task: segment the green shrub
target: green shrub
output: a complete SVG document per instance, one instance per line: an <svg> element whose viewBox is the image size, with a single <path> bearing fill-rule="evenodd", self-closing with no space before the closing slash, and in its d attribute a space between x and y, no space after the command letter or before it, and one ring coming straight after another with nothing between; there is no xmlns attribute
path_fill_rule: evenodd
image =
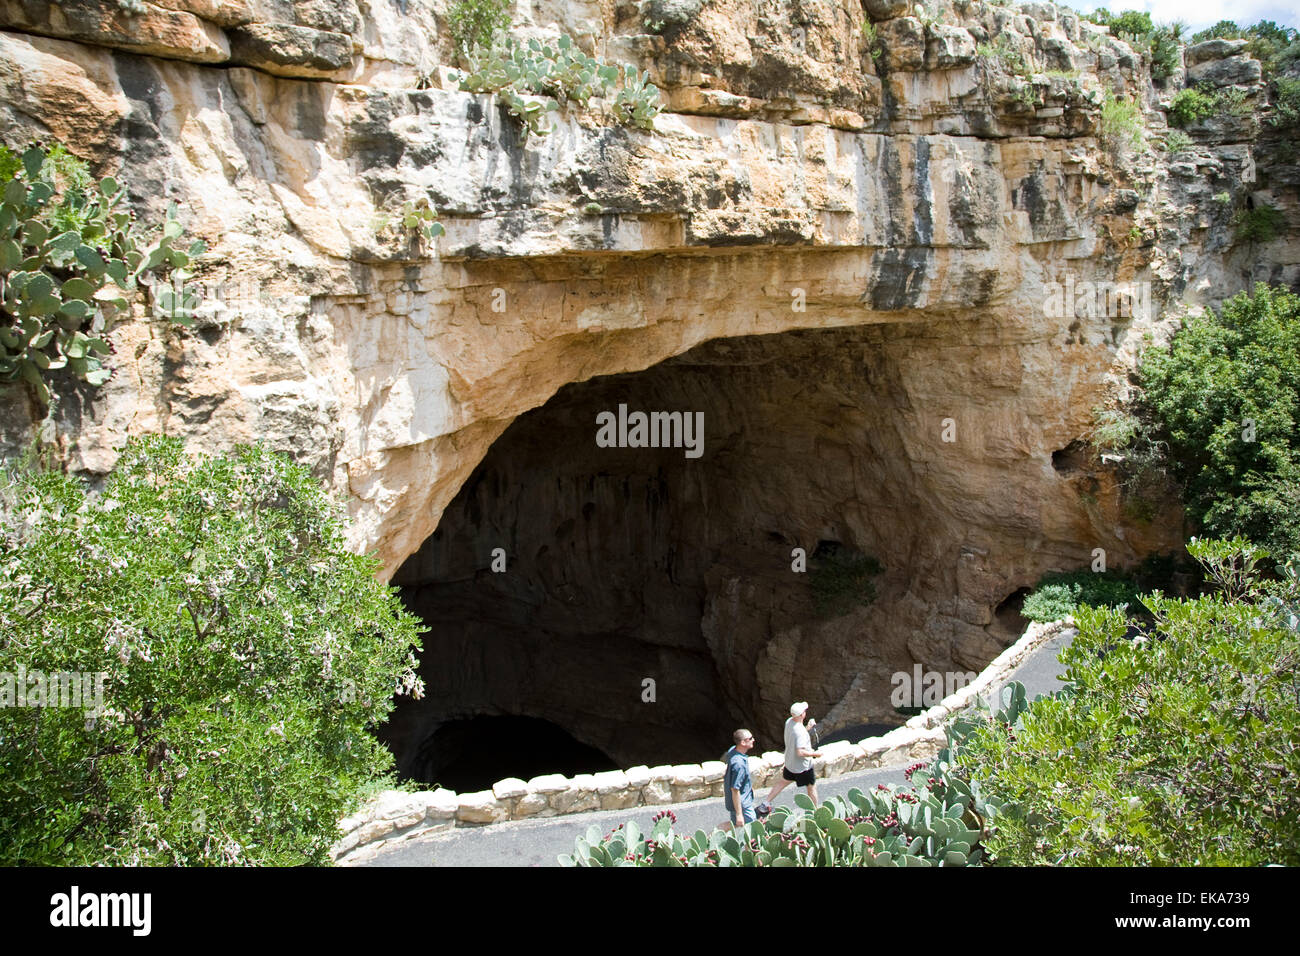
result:
<svg viewBox="0 0 1300 956"><path fill-rule="evenodd" d="M104 336L110 318L127 310L126 294L135 289L141 277L178 270L174 278L183 281L183 270L205 247L196 241L185 252L173 245L184 232L171 208L159 239L147 245L129 212L123 210L126 189L111 176L93 183L87 165L57 145L49 149L33 144L21 153L0 147L0 381L25 380L43 405L52 397L49 373L65 368L74 376L93 385L103 384L111 375L100 359L110 351ZM198 298L159 282L154 304L174 321L188 322Z"/></svg>
<svg viewBox="0 0 1300 956"><path fill-rule="evenodd" d="M1209 313L1185 323L1167 348L1150 349L1144 354L1141 372L1147 403L1168 444L1171 471L1184 485L1183 499L1189 518L1209 534L1222 537L1243 536L1280 555L1300 550L1300 355L1300 296L1259 284L1253 294L1242 293L1225 303L1220 314Z"/></svg>
<svg viewBox="0 0 1300 956"><path fill-rule="evenodd" d="M1144 142L1144 130L1140 109L1132 100L1117 98L1109 89L1104 95L1099 121L1099 137L1111 152L1118 152L1126 148L1136 150L1142 149Z"/></svg>
<svg viewBox="0 0 1300 956"><path fill-rule="evenodd" d="M457 52L462 55L468 54L475 46L490 47L495 36L508 30L512 20L510 12L511 0L454 0L447 12L449 27Z"/></svg>
<svg viewBox="0 0 1300 956"><path fill-rule="evenodd" d="M1141 589L1130 576L1113 571L1097 572L1084 569L1078 571L1046 574L1024 600L1021 615L1030 620L1042 622L1058 620L1077 611L1082 607L1127 607L1130 614L1142 612Z"/></svg>
<svg viewBox="0 0 1300 956"><path fill-rule="evenodd" d="M1062 584L1044 585L1040 583L1025 599L1021 612L1022 616L1029 620L1043 622L1059 620L1073 614L1079 605L1079 592L1077 588Z"/></svg>
<svg viewBox="0 0 1300 956"><path fill-rule="evenodd" d="M1218 111L1217 99L1214 95L1195 88L1190 87L1178 91L1172 99L1168 113L1170 120L1175 126L1184 127L1196 123L1213 115Z"/></svg>
<svg viewBox="0 0 1300 956"><path fill-rule="evenodd" d="M353 793L391 767L391 756L369 731L390 713L394 693L421 692L414 670L419 624L375 577L378 561L348 551L340 516L305 469L263 448L242 448L226 457L187 458L177 438L132 440L97 495L66 474L11 468L0 487L0 687L12 706L15 686L4 679L18 673L90 672L103 675L103 709L19 706L0 707L0 864L323 864Z"/></svg>
<svg viewBox="0 0 1300 956"><path fill-rule="evenodd" d="M1279 77L1273 83L1273 115L1269 118L1272 125L1280 127L1300 127L1300 77Z"/></svg>
<svg viewBox="0 0 1300 956"><path fill-rule="evenodd" d="M1009 732L996 724L979 728L966 741L956 759L958 771L968 773L975 792L994 795L1003 805L985 842L994 863L1017 865L1244 865L1300 863L1300 790L1293 785L1300 768L1300 715L1295 688L1300 682L1300 581L1292 565L1281 584L1267 589L1252 568L1262 556L1241 540L1229 543L1193 543L1188 547L1223 587L1223 592L1187 600L1148 598L1156 624L1141 639L1126 639L1129 621L1115 609L1081 610L1076 617L1080 631L1061 656L1068 683L1063 691L1034 701Z"/></svg>
<svg viewBox="0 0 1300 956"><path fill-rule="evenodd" d="M1268 242L1284 234L1286 230L1286 219L1284 214L1274 206L1261 202L1252 208L1239 210L1233 220L1236 240L1246 242Z"/></svg>
<svg viewBox="0 0 1300 956"><path fill-rule="evenodd" d="M843 616L856 607L870 605L876 598L874 578L881 573L882 567L876 558L851 550L835 547L814 554L809 573L809 578L815 611L819 617Z"/></svg>

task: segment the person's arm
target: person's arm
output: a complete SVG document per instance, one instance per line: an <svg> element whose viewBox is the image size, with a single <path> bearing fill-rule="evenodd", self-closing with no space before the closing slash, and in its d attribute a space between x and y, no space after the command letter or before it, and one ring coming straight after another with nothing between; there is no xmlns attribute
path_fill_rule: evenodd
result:
<svg viewBox="0 0 1300 956"><path fill-rule="evenodd" d="M732 822L737 826L743 826L743 810L741 805L739 789L734 784L738 782L737 770L733 762L729 761L724 775L724 786L731 792Z"/></svg>
<svg viewBox="0 0 1300 956"><path fill-rule="evenodd" d="M808 740L810 746L809 748L799 747L797 749L799 756L807 758L820 758L822 753L818 750L811 749L811 739Z"/></svg>

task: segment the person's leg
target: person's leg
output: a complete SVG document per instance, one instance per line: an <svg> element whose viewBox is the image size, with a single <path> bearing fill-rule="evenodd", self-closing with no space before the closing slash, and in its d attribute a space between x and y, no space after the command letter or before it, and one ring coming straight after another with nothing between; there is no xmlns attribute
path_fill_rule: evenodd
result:
<svg viewBox="0 0 1300 956"><path fill-rule="evenodd" d="M814 781L805 788L807 794L815 807L820 805L818 799L816 785Z"/></svg>
<svg viewBox="0 0 1300 956"><path fill-rule="evenodd" d="M765 803L769 807L774 806L775 800L790 782L782 776L778 779L778 783L771 790Z"/></svg>

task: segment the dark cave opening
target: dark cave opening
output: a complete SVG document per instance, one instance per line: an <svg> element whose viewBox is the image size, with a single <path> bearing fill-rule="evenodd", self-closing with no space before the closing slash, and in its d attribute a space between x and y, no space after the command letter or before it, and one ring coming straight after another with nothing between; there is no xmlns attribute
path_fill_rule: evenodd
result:
<svg viewBox="0 0 1300 956"><path fill-rule="evenodd" d="M471 783L523 775L490 743L465 743L491 725L467 722L450 737L449 722L509 715L549 723L572 740L535 737L538 773L558 771L578 744L620 768L716 760L742 725L777 748L791 701L808 700L815 714L828 715L848 695L853 706L834 715L838 729L894 726L902 720L889 703L891 673L913 664L912 635L934 618L936 607L917 597L928 588L954 589L955 546L931 533L932 500L911 465L898 360L887 353L888 329L870 326L715 340L645 370L572 383L510 424L458 491L433 533L392 578L407 605L429 625L419 668L427 690L421 701L402 698L380 734L396 755L399 776L444 784L454 745L481 752ZM811 580L831 551L880 559L869 600L838 600L828 616ZM623 442L624 419L640 409L702 424L697 455L688 441ZM967 656L992 657L1000 648L979 625L951 619L944 638L922 648L934 667L964 639ZM618 418L618 442L601 442L602 415ZM663 417L663 438L675 435Z"/></svg>
<svg viewBox="0 0 1300 956"><path fill-rule="evenodd" d="M605 754L576 740L562 728L548 721L529 717L482 715L447 721L427 736L421 745L408 772L412 778L459 792L474 792L491 788L495 782L510 777L525 779L551 773L570 775L618 769L616 763Z"/></svg>
<svg viewBox="0 0 1300 956"><path fill-rule="evenodd" d="M1031 622L1021 614L1025 600L1033 589L1023 586L1010 594L1001 602L997 606L994 612L994 617L997 624L1005 633L1014 637L1020 635Z"/></svg>

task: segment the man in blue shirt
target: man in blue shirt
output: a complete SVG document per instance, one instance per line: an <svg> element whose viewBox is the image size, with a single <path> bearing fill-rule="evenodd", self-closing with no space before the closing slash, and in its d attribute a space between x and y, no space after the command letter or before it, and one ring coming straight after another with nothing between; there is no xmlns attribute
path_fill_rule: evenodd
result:
<svg viewBox="0 0 1300 956"><path fill-rule="evenodd" d="M726 768L724 776L724 798L729 820L723 824L723 829L739 828L756 819L753 802L753 789L746 756L756 743L753 736L747 729L737 729L733 735L734 745L724 757Z"/></svg>

